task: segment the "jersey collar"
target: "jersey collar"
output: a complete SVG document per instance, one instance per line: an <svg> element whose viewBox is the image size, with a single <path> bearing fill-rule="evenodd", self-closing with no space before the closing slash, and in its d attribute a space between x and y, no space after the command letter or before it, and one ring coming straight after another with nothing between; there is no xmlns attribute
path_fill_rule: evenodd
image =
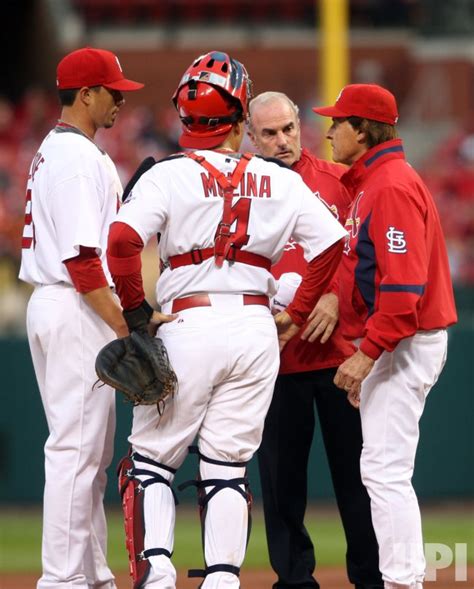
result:
<svg viewBox="0 0 474 589"><path fill-rule="evenodd" d="M102 149L88 136L77 127L64 122L59 119L54 129L56 133L66 133L68 132L77 134L82 136L88 140L104 155L107 153Z"/></svg>
<svg viewBox="0 0 474 589"><path fill-rule="evenodd" d="M341 180L346 187L358 185L362 179L370 175L373 171L386 162L395 159L405 159L403 144L401 139L397 138L389 141L384 142L370 149L360 158L356 161L346 173L342 175Z"/></svg>

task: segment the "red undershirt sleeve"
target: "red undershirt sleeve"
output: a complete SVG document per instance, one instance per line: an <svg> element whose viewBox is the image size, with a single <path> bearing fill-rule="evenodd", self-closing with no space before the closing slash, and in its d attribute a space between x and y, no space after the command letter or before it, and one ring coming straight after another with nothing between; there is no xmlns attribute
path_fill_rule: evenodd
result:
<svg viewBox="0 0 474 589"><path fill-rule="evenodd" d="M76 290L81 294L85 294L94 290L108 286L108 283L104 273L100 259L96 252L95 248L80 246L79 255L64 261L64 263L70 275L73 284Z"/></svg>
<svg viewBox="0 0 474 589"><path fill-rule="evenodd" d="M302 326L313 309L316 303L327 288L340 262L345 240L341 239L312 260L308 265L307 269L302 282L296 292L293 300L286 309L286 311L297 325Z"/></svg>
<svg viewBox="0 0 474 589"><path fill-rule="evenodd" d="M135 230L127 224L120 222L113 222L110 228L108 240L107 255L107 262L119 297L124 310L131 310L136 308L141 305L145 297L141 272L141 252L144 246L143 241Z"/></svg>
<svg viewBox="0 0 474 589"><path fill-rule="evenodd" d="M339 179L338 184L339 191L337 203L338 216L336 218L344 228L349 213L352 200L350 194ZM340 270L341 266L339 265L333 276L329 286L326 291L334 294L339 295Z"/></svg>

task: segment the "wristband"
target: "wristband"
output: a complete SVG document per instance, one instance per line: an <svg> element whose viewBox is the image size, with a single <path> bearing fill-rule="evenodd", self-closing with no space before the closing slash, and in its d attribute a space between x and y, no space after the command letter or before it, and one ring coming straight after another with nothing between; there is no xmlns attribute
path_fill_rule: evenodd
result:
<svg viewBox="0 0 474 589"><path fill-rule="evenodd" d="M130 331L145 331L151 318L153 314L154 310L144 298L141 305L132 310L124 310L123 313L124 318Z"/></svg>

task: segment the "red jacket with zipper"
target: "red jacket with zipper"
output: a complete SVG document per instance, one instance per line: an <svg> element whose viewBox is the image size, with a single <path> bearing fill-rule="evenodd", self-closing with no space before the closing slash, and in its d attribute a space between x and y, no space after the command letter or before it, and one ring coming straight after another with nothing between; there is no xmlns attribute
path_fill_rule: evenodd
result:
<svg viewBox="0 0 474 589"><path fill-rule="evenodd" d="M432 197L417 173L405 160L402 141L394 138L367 151L340 179L350 193L353 204L345 225L349 235L339 272L340 298L340 321L344 335L350 339L363 338L359 349L375 360L384 350L392 351L400 341L420 331L445 328L457 321L452 285L445 243L437 210Z"/></svg>

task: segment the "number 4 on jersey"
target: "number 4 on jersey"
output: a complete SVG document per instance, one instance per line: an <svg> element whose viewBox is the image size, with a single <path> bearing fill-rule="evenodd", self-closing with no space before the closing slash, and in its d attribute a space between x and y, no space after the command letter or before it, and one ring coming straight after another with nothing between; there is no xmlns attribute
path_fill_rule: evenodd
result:
<svg viewBox="0 0 474 589"><path fill-rule="evenodd" d="M32 193L31 189L28 189L26 194L25 215L25 221L23 234L22 239L22 249L28 249L35 246L35 231L32 216Z"/></svg>
<svg viewBox="0 0 474 589"><path fill-rule="evenodd" d="M234 228L229 237L233 247L240 248L248 243L250 237L248 233L248 227L251 202L253 201L249 198L241 198L231 207L230 226ZM216 238L219 230L219 228L216 233Z"/></svg>

